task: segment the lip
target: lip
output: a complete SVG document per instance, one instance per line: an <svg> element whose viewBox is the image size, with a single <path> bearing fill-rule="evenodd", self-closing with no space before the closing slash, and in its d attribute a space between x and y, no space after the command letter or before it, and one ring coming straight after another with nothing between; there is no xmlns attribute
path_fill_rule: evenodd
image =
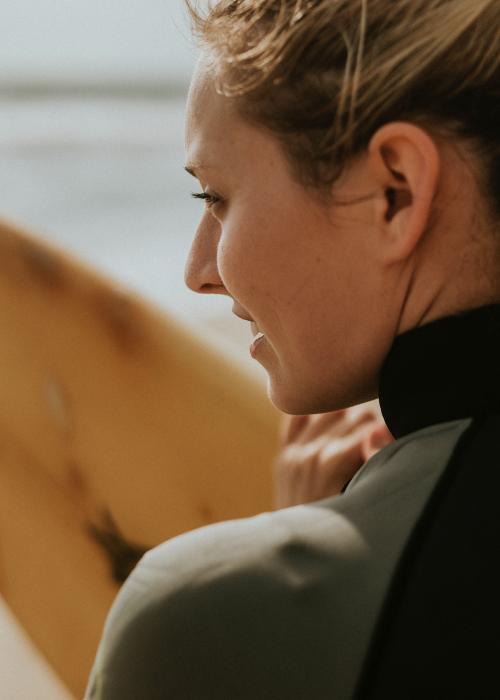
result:
<svg viewBox="0 0 500 700"><path fill-rule="evenodd" d="M265 342L265 335L261 332L259 332L255 337L250 347L250 353L252 357L255 357L257 349L261 343Z"/></svg>

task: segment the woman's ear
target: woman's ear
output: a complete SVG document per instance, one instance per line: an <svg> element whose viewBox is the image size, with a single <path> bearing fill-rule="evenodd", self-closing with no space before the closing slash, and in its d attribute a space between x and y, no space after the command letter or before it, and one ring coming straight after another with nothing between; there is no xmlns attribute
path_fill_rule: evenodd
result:
<svg viewBox="0 0 500 700"><path fill-rule="evenodd" d="M382 255L385 261L389 263L403 260L411 255L429 226L433 202L437 189L439 176L440 158L439 152L433 140L424 130L412 124L404 122L391 122L380 128L371 139L368 149L369 160L376 179L383 194L377 201L375 214L377 226L383 235Z"/></svg>

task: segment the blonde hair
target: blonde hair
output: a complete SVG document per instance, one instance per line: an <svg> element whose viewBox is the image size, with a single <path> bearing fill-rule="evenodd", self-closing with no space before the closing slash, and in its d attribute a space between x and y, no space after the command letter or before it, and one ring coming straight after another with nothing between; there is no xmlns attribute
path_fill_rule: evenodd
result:
<svg viewBox="0 0 500 700"><path fill-rule="evenodd" d="M348 162L364 150L378 127L393 120L407 120L447 137L467 139L480 160L481 167L474 170L479 188L486 197L492 215L500 218L500 156L499 135L500 113L500 0L222 0L210 3L205 14L200 12L190 0L185 0L200 44L216 60L218 92L234 99L241 116L272 131L280 140L298 178L305 185L330 189Z"/></svg>

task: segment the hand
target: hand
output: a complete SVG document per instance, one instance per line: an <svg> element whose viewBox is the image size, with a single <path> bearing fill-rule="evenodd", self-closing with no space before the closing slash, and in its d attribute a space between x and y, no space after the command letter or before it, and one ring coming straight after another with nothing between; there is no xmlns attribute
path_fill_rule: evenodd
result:
<svg viewBox="0 0 500 700"><path fill-rule="evenodd" d="M347 409L320 414L294 416L284 415L280 434L281 448L274 462L275 505L277 509L310 502L338 494L363 464L381 448L394 440L383 421L377 400Z"/></svg>

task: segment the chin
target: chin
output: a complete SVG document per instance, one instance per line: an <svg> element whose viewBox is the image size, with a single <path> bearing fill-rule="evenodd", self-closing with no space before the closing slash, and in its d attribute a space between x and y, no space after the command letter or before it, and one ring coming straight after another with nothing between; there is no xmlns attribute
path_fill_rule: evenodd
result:
<svg viewBox="0 0 500 700"><path fill-rule="evenodd" d="M284 413L291 415L305 415L328 412L343 408L354 404L347 404L339 397L329 394L328 398L317 396L314 392L303 387L291 386L276 386L272 379L268 377L267 392L268 397L275 407Z"/></svg>
<svg viewBox="0 0 500 700"><path fill-rule="evenodd" d="M277 382L268 375L267 392L268 397L275 407L284 413L292 415L306 415L331 412L364 403L377 397L377 391L371 391L366 387L331 386L327 387L323 386L321 388L310 386L303 382L299 384L291 382Z"/></svg>

